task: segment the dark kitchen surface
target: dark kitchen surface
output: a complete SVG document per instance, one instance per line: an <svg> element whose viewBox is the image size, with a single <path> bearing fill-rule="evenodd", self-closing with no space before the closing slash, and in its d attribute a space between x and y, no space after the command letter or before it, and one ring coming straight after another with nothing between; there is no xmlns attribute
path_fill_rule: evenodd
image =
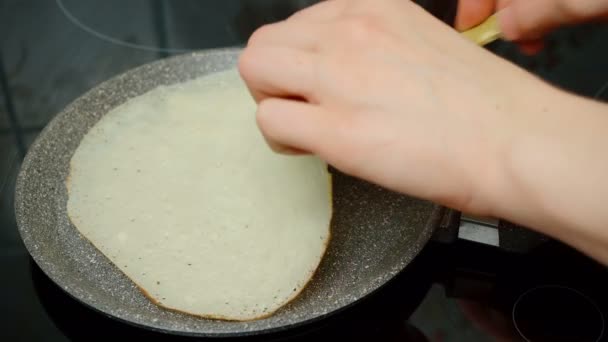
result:
<svg viewBox="0 0 608 342"><path fill-rule="evenodd" d="M315 1L167 0L0 0L0 267L4 272L0 286L0 341L87 341L122 336L162 341L174 339L119 323L79 304L53 285L30 259L18 235L13 210L14 183L24 152L46 123L66 105L100 82L136 66L175 54L192 50L243 44L254 29L263 23L277 20ZM431 243L408 269L390 285L368 301L327 322L272 338L291 339L296 332L302 342L320 337L399 341L472 341L521 340L520 332L537 341L595 341L603 335L608 315L608 303L603 289L608 288L608 273L588 259L558 244L514 228L499 231L480 230L472 235L463 234L453 243ZM534 57L524 57L510 44L501 41L488 48L557 85L586 96L608 99L608 25L587 25L562 30L551 36L544 52ZM488 236L495 236L500 242L498 247L493 247ZM420 1L428 5L437 1Z"/></svg>

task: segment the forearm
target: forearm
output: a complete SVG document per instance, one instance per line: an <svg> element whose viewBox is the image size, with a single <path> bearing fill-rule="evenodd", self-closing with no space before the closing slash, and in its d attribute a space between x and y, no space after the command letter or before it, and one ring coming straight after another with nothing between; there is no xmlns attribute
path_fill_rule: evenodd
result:
<svg viewBox="0 0 608 342"><path fill-rule="evenodd" d="M608 263L608 105L558 92L551 96L534 119L530 121L529 129L523 131L516 136L502 154L500 163L504 172L494 194L495 211L497 216L504 217L554 237L582 251L603 263Z"/></svg>

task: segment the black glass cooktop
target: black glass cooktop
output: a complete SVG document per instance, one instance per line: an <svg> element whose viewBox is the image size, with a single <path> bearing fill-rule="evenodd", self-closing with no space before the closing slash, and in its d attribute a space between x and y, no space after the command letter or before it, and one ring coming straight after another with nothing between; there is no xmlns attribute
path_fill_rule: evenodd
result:
<svg viewBox="0 0 608 342"><path fill-rule="evenodd" d="M0 268L3 272L0 283L0 341L90 341L121 337L162 341L176 338L144 330L116 321L82 305L53 284L30 258L19 237L13 211L15 177L28 147L48 121L66 105L100 82L136 66L173 55L195 50L243 44L252 31L264 23L282 19L298 9L313 4L315 0L128 0L0 0ZM606 269L564 246L516 227L499 229L469 222L450 238L436 237L401 275L374 296L336 316L297 330L257 339L315 341L321 337L386 341L600 341L608 319L608 275ZM608 101L608 26L596 24L560 30L550 37L545 51L534 57L521 56L511 44L498 41L487 48L555 84L580 94ZM420 2L440 16L442 0Z"/></svg>

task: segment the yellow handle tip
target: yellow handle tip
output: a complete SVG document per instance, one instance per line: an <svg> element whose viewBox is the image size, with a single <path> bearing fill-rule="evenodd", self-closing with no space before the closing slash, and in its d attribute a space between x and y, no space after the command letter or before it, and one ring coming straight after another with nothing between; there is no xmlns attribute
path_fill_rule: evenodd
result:
<svg viewBox="0 0 608 342"><path fill-rule="evenodd" d="M488 44L500 38L502 34L501 32L499 22L495 13L480 24L468 30L460 33L465 37L477 44L481 46Z"/></svg>

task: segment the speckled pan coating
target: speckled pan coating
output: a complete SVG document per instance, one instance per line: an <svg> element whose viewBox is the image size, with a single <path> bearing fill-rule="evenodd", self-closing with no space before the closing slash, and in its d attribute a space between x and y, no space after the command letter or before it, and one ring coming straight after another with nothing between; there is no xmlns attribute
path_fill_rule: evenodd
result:
<svg viewBox="0 0 608 342"><path fill-rule="evenodd" d="M321 318L353 303L377 289L397 274L413 259L428 240L439 219L439 208L433 204L396 194L340 174L334 176L334 200L335 212L332 224L332 239L318 271L309 285L298 298L269 318L251 322L227 322L203 319L165 310L154 305L106 258L84 239L70 222L66 213L67 193L65 185L70 159L84 134L105 114L128 99L144 93L160 85L172 84L236 66L239 48L204 51L178 56L148 64L116 77L98 86L75 101L51 121L31 147L22 166L16 188L16 215L22 239L35 261L48 276L68 293L82 302L104 313L124 321L147 328L185 335L210 336L245 335L281 330Z"/></svg>

